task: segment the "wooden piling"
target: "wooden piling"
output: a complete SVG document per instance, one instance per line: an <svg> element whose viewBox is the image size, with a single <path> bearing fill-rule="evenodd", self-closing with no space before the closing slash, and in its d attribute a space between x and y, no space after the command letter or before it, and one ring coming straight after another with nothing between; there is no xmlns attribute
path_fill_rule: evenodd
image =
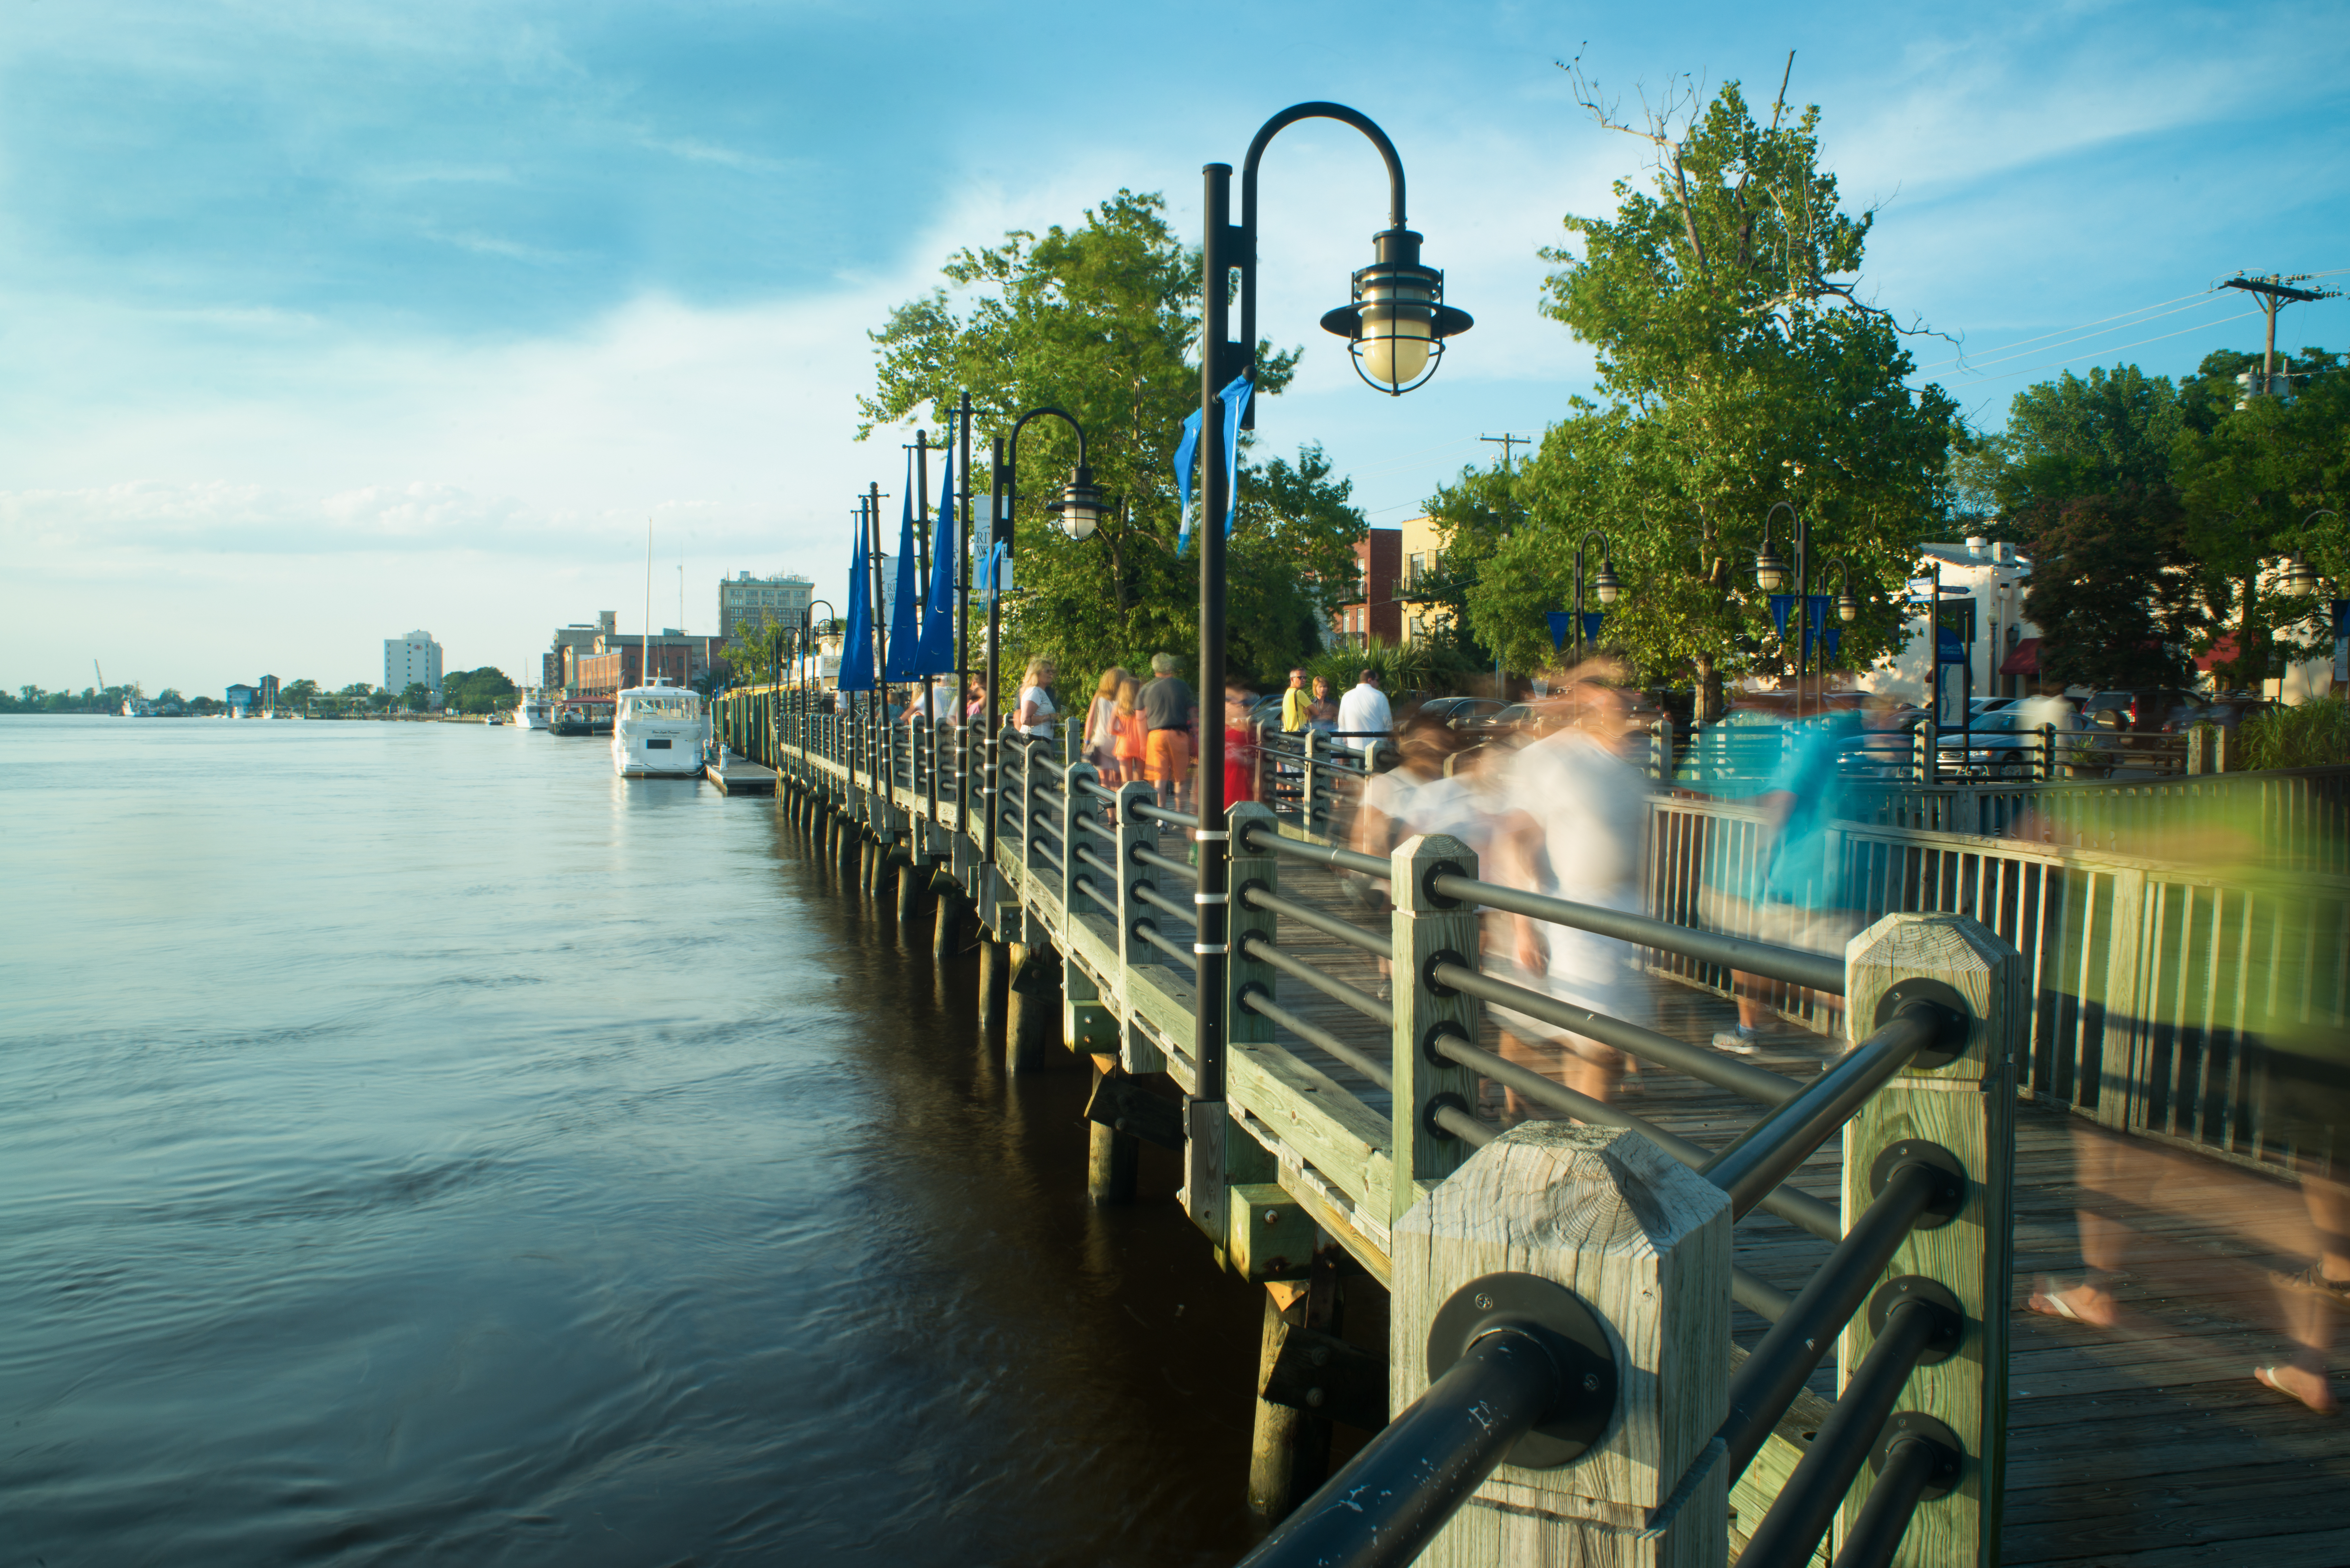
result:
<svg viewBox="0 0 2350 1568"><path fill-rule="evenodd" d="M1139 1143L1136 1138L1099 1121L1088 1121L1089 1139L1087 1191L1090 1202L1097 1208L1121 1206L1133 1201L1139 1161ZM1097 1091L1105 1076L1118 1067L1116 1055L1092 1057Z"/></svg>
<svg viewBox="0 0 2350 1568"><path fill-rule="evenodd" d="M1005 1066L1013 1074L1036 1072L1049 1067L1061 1035L1062 1004L1059 954L1048 945L1019 944L1010 949L1012 971L1008 987L1005 1031Z"/></svg>
<svg viewBox="0 0 2350 1568"><path fill-rule="evenodd" d="M958 894L941 892L935 899L932 940L932 956L935 962L944 963L958 956L962 950L962 927L969 905Z"/></svg>
<svg viewBox="0 0 2350 1568"><path fill-rule="evenodd" d="M983 1030L1001 1026L1005 1020L1012 962L1011 949L991 930L985 933L980 946L977 1007Z"/></svg>

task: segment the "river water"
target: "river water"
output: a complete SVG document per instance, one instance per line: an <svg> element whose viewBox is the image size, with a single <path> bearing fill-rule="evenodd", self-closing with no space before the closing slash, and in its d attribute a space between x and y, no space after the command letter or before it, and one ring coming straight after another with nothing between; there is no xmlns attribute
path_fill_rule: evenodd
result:
<svg viewBox="0 0 2350 1568"><path fill-rule="evenodd" d="M1169 1196L1172 1168L1147 1164L1144 1202L1099 1215L1084 1199L1083 1079L1071 1071L1006 1081L972 1012L971 961L935 970L926 931L904 944L759 801L691 783L616 780L603 742L473 725L9 718L0 731L0 1535L8 1564L536 1563L1215 1563L1239 1553L1260 1293L1221 1275Z"/></svg>

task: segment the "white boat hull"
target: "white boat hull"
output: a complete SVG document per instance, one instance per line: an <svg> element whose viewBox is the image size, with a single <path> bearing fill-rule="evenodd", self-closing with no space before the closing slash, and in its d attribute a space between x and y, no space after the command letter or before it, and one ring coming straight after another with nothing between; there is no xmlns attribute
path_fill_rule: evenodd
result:
<svg viewBox="0 0 2350 1568"><path fill-rule="evenodd" d="M634 688L619 693L610 748L616 773L623 778L691 778L702 774L710 732L709 721L696 695L672 687Z"/></svg>

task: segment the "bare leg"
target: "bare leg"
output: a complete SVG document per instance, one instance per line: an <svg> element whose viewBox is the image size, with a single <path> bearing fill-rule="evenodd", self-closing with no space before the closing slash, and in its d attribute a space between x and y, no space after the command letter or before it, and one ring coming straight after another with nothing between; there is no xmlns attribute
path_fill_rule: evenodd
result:
<svg viewBox="0 0 2350 1568"><path fill-rule="evenodd" d="M1568 1036L1565 1042L1568 1054L1565 1075L1566 1086L1604 1104L1610 1103L1625 1072L1625 1055L1614 1048L1581 1037Z"/></svg>
<svg viewBox="0 0 2350 1568"><path fill-rule="evenodd" d="M2315 1284L2279 1286L2285 1331L2296 1346L2290 1361L2256 1370L2260 1380L2321 1413L2334 1413L2339 1407L2329 1387L2327 1370L2336 1314L2350 1306L2350 1301ZM2303 1195L2318 1241L2320 1279L2324 1282L2350 1282L2350 1188L2336 1180L2303 1172Z"/></svg>

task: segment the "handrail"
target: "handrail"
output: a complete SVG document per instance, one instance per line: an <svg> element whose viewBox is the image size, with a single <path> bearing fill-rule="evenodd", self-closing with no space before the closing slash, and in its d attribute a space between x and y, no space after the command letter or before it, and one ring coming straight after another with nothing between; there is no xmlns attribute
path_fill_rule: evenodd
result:
<svg viewBox="0 0 2350 1568"><path fill-rule="evenodd" d="M1633 1023L1592 1012L1544 993L1492 977L1460 964L1440 961L1430 966L1429 978L1438 983L1524 1013L1768 1106L1794 1098L1803 1086L1779 1075L1731 1060Z"/></svg>
<svg viewBox="0 0 2350 1568"><path fill-rule="evenodd" d="M1198 955L1163 937L1150 921L1141 920L1134 923L1130 929L1134 936L1196 971L1198 965Z"/></svg>
<svg viewBox="0 0 2350 1568"><path fill-rule="evenodd" d="M1447 872L1428 878L1430 889L1440 895L1646 946L1842 997L1847 981L1842 957L1809 952L1511 888Z"/></svg>
<svg viewBox="0 0 2350 1568"><path fill-rule="evenodd" d="M1194 912L1184 909L1161 896L1147 883L1138 883L1129 890L1135 899L1188 925L1197 928L1197 918Z"/></svg>
<svg viewBox="0 0 2350 1568"><path fill-rule="evenodd" d="M1914 1000L1903 1005L1866 1040L1842 1056L1794 1096L1754 1123L1742 1136L1700 1170L1731 1197L1733 1219L1751 1209L1760 1194L1775 1188L1826 1140L1898 1070L1953 1027L1954 1015L1936 1003ZM1963 1038L1964 1020L1954 1023Z"/></svg>
<svg viewBox="0 0 2350 1568"><path fill-rule="evenodd" d="M1075 850L1076 858L1079 864L1090 867L1110 879L1114 888L1117 878L1117 873L1114 867L1097 857L1088 849L1081 846Z"/></svg>
<svg viewBox="0 0 2350 1568"><path fill-rule="evenodd" d="M1295 921L1384 959L1392 960L1394 955L1391 939L1317 911L1259 887L1248 886L1241 889L1239 897L1244 906L1262 909Z"/></svg>
<svg viewBox="0 0 2350 1568"><path fill-rule="evenodd" d="M1949 1177L1930 1165L1919 1161L1901 1163L1796 1299L1739 1369L1729 1388L1729 1414L1719 1432L1728 1444L1728 1479L1734 1484L1851 1317L1918 1220L1942 1194Z"/></svg>
<svg viewBox="0 0 2350 1568"><path fill-rule="evenodd" d="M1658 1127L1638 1116L1596 1099L1472 1044L1458 1033L1443 1029L1431 1037L1430 1049L1468 1068L1517 1091L1520 1095L1586 1123L1621 1127L1640 1133L1678 1162L1700 1169L1716 1158L1716 1152ZM1759 1199L1755 1206L1826 1241L1836 1241L1844 1232L1837 1209L1798 1190L1782 1185Z"/></svg>
<svg viewBox="0 0 2350 1568"><path fill-rule="evenodd" d="M1343 1041L1340 1037L1283 1008L1259 987L1244 986L1237 995L1238 1003L1306 1040L1363 1075L1382 1090L1392 1090L1392 1075L1388 1065Z"/></svg>
<svg viewBox="0 0 2350 1568"><path fill-rule="evenodd" d="M1196 882L1200 875L1197 868L1146 847L1138 846L1131 851L1131 857L1136 862Z"/></svg>
<svg viewBox="0 0 2350 1568"><path fill-rule="evenodd" d="M1200 825L1198 815L1170 810L1159 806L1138 803L1132 809L1138 816L1179 826L1196 829Z"/></svg>
<svg viewBox="0 0 2350 1568"><path fill-rule="evenodd" d="M1324 973L1256 935L1243 936L1240 945L1243 955L1299 980L1358 1013L1392 1029L1394 1019L1393 1006L1357 988Z"/></svg>

